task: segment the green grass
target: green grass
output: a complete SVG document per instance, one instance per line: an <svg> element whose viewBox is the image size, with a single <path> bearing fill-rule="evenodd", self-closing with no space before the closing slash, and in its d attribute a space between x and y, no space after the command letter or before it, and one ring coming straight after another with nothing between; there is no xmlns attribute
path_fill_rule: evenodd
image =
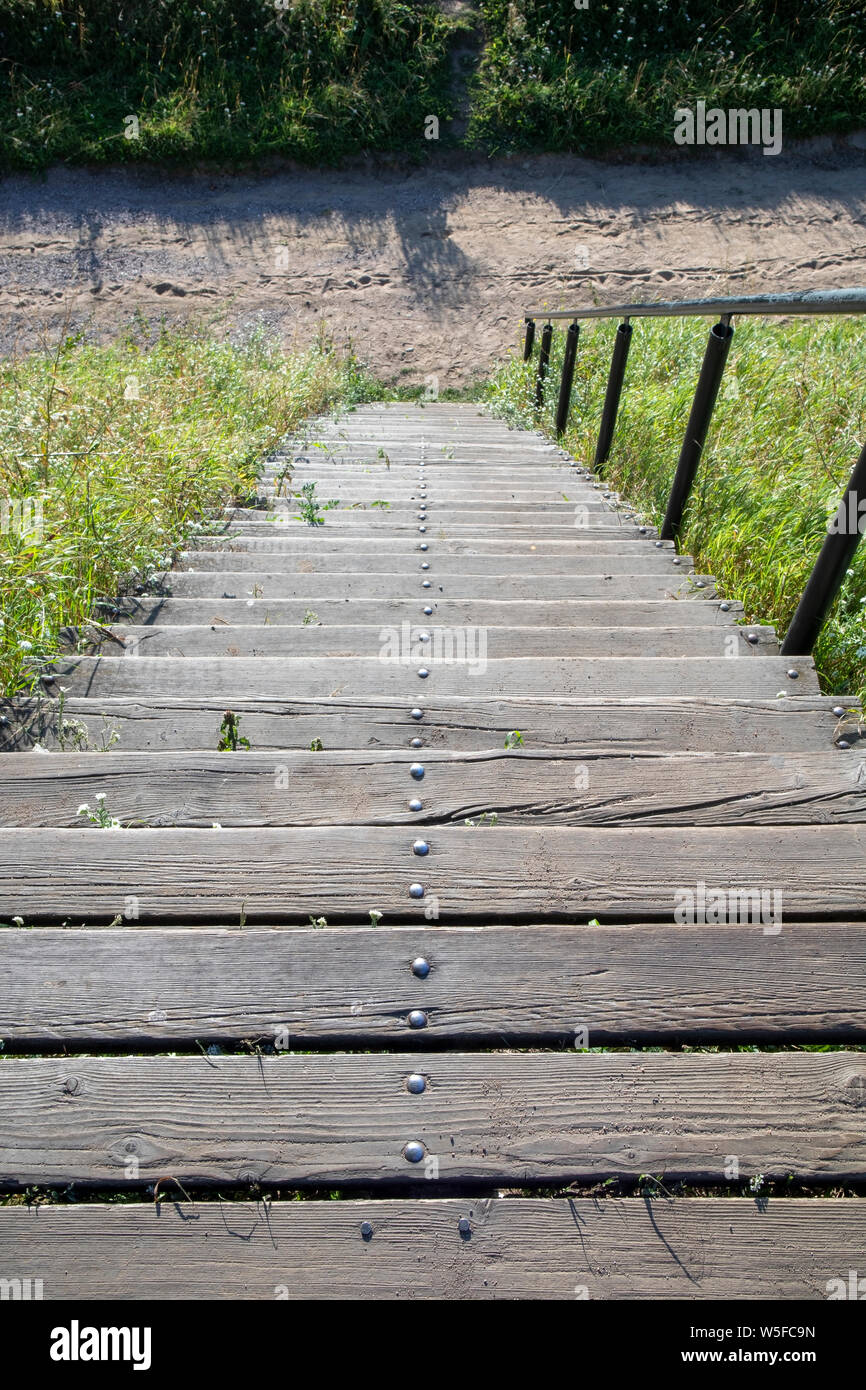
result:
<svg viewBox="0 0 866 1390"><path fill-rule="evenodd" d="M622 5L595 0L579 10L568 0L480 0L488 41L474 87L469 142L502 149L539 149L597 154L625 145L646 144L673 147L674 110L703 98L710 107L782 108L784 138L847 132L863 124L866 116L866 23L861 0L638 0Z"/></svg>
<svg viewBox="0 0 866 1390"><path fill-rule="evenodd" d="M3 168L41 169L57 161L92 163L150 160L187 162L200 159L230 165L275 155L312 163L331 163L359 151L426 150L425 118L435 113L443 123L449 117L449 42L456 25L434 5L397 0L267 0L160 0L124 6L105 0L0 0L0 146ZM136 138L129 138L127 116L138 120Z"/></svg>
<svg viewBox="0 0 866 1390"><path fill-rule="evenodd" d="M681 548L694 555L698 571L714 574L727 595L743 600L748 619L786 629L866 435L866 354L861 323L853 320L796 320L786 323L737 322L720 395L686 519ZM656 524L662 519L710 324L696 319L636 320L616 434L604 477ZM814 654L824 689L835 694L866 695L866 545L861 545ZM589 467L592 463L615 325L590 322L581 329L571 415L562 444ZM494 410L516 424L532 424L536 354L528 365L517 350L487 383L486 396ZM556 331L541 425L551 436L565 334Z"/></svg>
<svg viewBox="0 0 866 1390"><path fill-rule="evenodd" d="M68 335L52 349L0 363L0 613L0 688L8 694L32 687L45 663L57 653L59 628L80 623L92 615L94 602L110 598L165 566L213 508L254 492L260 460L305 417L335 405L374 398L381 393L351 357L336 353L323 341L306 353L287 356L259 335L238 346L201 327L152 332L144 323L115 346L97 347Z"/></svg>
<svg viewBox="0 0 866 1390"><path fill-rule="evenodd" d="M274 157L327 165L364 151L403 152L418 160L455 140L447 126L456 112L451 70L452 38L473 20L445 15L433 0L245 0L161 0L122 6L110 0L0 0L0 169L42 169L59 161L88 164L139 161L186 163L201 160L231 167ZM518 149L601 153L640 142L673 148L674 109L702 98L710 105L783 109L784 138L847 132L866 122L866 31L861 0L639 0L623 6L597 0L580 10L569 0L478 0L485 41L480 69L470 81L471 113L464 145L485 150ZM434 114L441 124L439 141L425 138L426 120Z"/></svg>

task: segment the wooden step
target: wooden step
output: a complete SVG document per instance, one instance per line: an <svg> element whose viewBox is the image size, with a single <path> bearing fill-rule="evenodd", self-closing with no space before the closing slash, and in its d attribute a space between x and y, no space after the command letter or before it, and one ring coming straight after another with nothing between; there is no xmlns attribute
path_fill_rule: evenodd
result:
<svg viewBox="0 0 866 1390"><path fill-rule="evenodd" d="M701 598L699 589L695 598L682 598L674 604L667 600L496 599L460 599L440 594L437 589L412 598L318 598L314 610L304 598L291 600L180 598L129 598L100 606L95 615L106 623L114 617L142 626L166 623L173 625L311 625L320 622L324 625L364 624L378 626L426 619L453 626L464 624L491 629L499 626L607 628L727 626L743 617L742 605L733 601ZM425 616L423 608L430 605L434 613Z"/></svg>
<svg viewBox="0 0 866 1390"><path fill-rule="evenodd" d="M667 583L673 566L671 554L633 545L631 551L608 551L603 547L552 554L533 553L531 558L508 552L507 548L490 554L450 554L434 542L427 553L418 550L393 553L386 547L372 554L352 550L297 552L279 550L212 549L183 552L176 568L167 575L167 582L173 586L176 574L200 573L261 574L269 581L320 573L331 575L337 567L343 575L372 573L393 576L392 582L407 585L425 576L438 581L440 576L471 580L476 576L511 576L525 559L527 576L574 576L608 574L618 577L650 575ZM689 558L683 557L681 564L683 571L691 570Z"/></svg>
<svg viewBox="0 0 866 1390"><path fill-rule="evenodd" d="M740 1198L487 1198L475 1196L394 1200L212 1203L187 1201L166 1174L158 1204L0 1206L0 1239L11 1267L41 1271L45 1299L330 1299L336 1297L379 1299L640 1299L825 1300L835 1288L847 1296L850 1269L858 1269L866 1236L866 1203L838 1197L815 1201L775 1198L766 1203Z"/></svg>
<svg viewBox="0 0 866 1390"><path fill-rule="evenodd" d="M575 921L655 917L673 924L689 900L698 913L703 889L724 894L729 916L744 913L758 932L777 933L779 920L856 917L863 911L862 860L866 847L866 829L861 825L753 827L600 829L553 826L530 828L488 824L474 827L440 826L423 832L430 853L419 858L410 828L360 827L221 829L0 829L0 919L75 925L110 922L134 902L139 921L157 923L174 919L214 923L326 920L366 923L373 909L393 923L444 919L448 924L539 917ZM428 790L407 774L406 801Z"/></svg>
<svg viewBox="0 0 866 1390"><path fill-rule="evenodd" d="M595 574L527 575L461 575L429 573L426 589L422 572L403 575L333 571L329 573L288 574L229 571L220 573L171 571L153 583L168 596L218 599L227 597L245 600L258 597L269 600L294 599L308 603L326 599L391 600L416 596L421 606L436 596L459 600L635 600L694 599L697 591L714 598L716 592L707 576L689 574L672 566L655 574L614 574L600 562Z"/></svg>
<svg viewBox="0 0 866 1390"><path fill-rule="evenodd" d="M519 730L525 747L568 747L593 753L706 751L792 753L832 749L840 740L857 749L862 727L856 701L827 696L798 696L795 700L700 697L499 699L455 698L444 701L434 695L422 701L425 745L465 751L502 748L508 735ZM35 742L56 749L58 721L64 721L63 746L103 750L117 733L121 750L165 750L216 749L227 702L206 693L196 696L181 697L93 698L64 695L62 709L57 699L20 697L0 701L0 749L30 748ZM417 730L409 699L298 699L289 694L276 700L232 699L231 706L255 750L309 749L313 739L320 739L326 750L406 746ZM834 709L850 710L839 718Z"/></svg>
<svg viewBox="0 0 866 1390"><path fill-rule="evenodd" d="M97 628L64 631L64 638L70 651L83 642L88 652L116 658L137 656L212 657L301 657L367 657L380 651L387 637L397 631L401 649L422 664L430 642L442 641L442 621L434 614L425 625L417 619L417 606L411 623L407 618L396 628L387 624L325 624L321 621L290 626L265 624L228 627L221 623L193 625L111 625L111 636ZM719 625L687 628L611 627L484 627L486 651L490 658L530 657L613 658L630 657L753 657L779 653L775 630L765 627L736 628Z"/></svg>
<svg viewBox="0 0 866 1390"><path fill-rule="evenodd" d="M115 930L0 930L0 1032L8 1052L33 1048L121 1046L135 1050L210 1042L259 1046L440 1049L452 1046L603 1046L608 1045L858 1043L866 1042L866 924L785 922L781 933L769 938L751 925L667 924L493 926L451 928L434 924L402 928L149 928L132 917ZM409 1013L417 1008L427 1019L422 1029L410 1026ZM415 961L427 961L430 973L420 977L412 968Z"/></svg>
<svg viewBox="0 0 866 1390"><path fill-rule="evenodd" d="M129 826L243 826L342 825L435 825L492 815L504 824L537 823L596 826L825 825L866 822L863 758L850 751L789 754L588 754L581 749L490 751L462 754L425 747L414 749L405 735L400 750L359 752L319 751L172 753L113 752L109 760L71 751L52 759L33 753L0 761L0 826L82 826L77 807L103 793L113 815ZM411 811L406 796L408 767L419 758L425 765L423 810Z"/></svg>
<svg viewBox="0 0 866 1390"><path fill-rule="evenodd" d="M120 660L100 657L57 658L55 684L75 694L97 697L183 695L192 686L228 700L241 697L278 698L284 693L305 698L402 696L412 703L418 696L492 698L517 694L527 697L547 696L554 692L573 697L711 695L719 697L817 694L819 687L811 659L765 656L760 660L707 657L608 658L552 657L486 658L483 631L438 630L425 666L419 668L403 649L396 629L380 643L381 656L359 657L141 657ZM470 653L463 660L449 657L451 651ZM418 676L419 669L430 671L426 679Z"/></svg>
<svg viewBox="0 0 866 1390"><path fill-rule="evenodd" d="M866 1177L866 1139L860 1114L866 1093L866 1056L848 1051L829 1053L496 1053L305 1055L6 1059L0 1070L0 1188L78 1184L137 1188L169 1174L184 1186L229 1184L320 1186L423 1185L428 1158L443 1182L557 1184L661 1172L667 1181L724 1183L728 1155L737 1155L742 1173L833 1182ZM410 1141L423 1146L423 1162L409 1162L403 1150ZM411 1094L406 1078L423 1076L424 1092Z"/></svg>

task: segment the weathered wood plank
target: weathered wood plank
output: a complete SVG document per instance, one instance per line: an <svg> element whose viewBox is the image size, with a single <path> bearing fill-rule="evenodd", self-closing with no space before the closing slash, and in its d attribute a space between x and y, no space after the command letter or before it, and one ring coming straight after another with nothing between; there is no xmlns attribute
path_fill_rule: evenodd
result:
<svg viewBox="0 0 866 1390"><path fill-rule="evenodd" d="M427 601L416 598L318 598L313 609L305 599L283 600L204 598L125 598L97 610L97 616L105 622L113 616L142 625L162 624L303 625L305 621L339 625L362 624L381 626L405 621L422 622L424 606L431 606L438 625L469 625L491 629L497 626L565 627L590 628L728 626L743 617L742 604L728 600L723 610L718 600L699 597L679 599L675 606L669 599L647 600L583 600L566 598L549 600L465 599L446 597L437 590L428 592Z"/></svg>
<svg viewBox="0 0 866 1390"><path fill-rule="evenodd" d="M325 624L317 614L318 621L293 626L270 624L228 627L220 623L193 625L111 625L110 633L94 626L64 631L63 638L69 650L78 649L110 657L151 656L198 657L301 657L368 657L379 652L384 642L393 639L394 624ZM638 657L755 657L779 652L775 631L768 627L740 628L720 625L685 627L484 627L488 658L530 657L607 658ZM399 643L418 665L425 661L428 640L436 641L436 631L444 626L438 614L423 622L418 620L416 604L411 621L407 618L399 625Z"/></svg>
<svg viewBox="0 0 866 1390"><path fill-rule="evenodd" d="M114 753L107 761L71 751L56 759L25 753L0 761L0 826L81 826L78 808L102 793L116 818L132 826L252 826L412 824L430 826L493 814L505 824L539 821L577 826L689 826L834 824L866 821L866 763L854 751L801 754L588 754L580 750L497 750L467 754L406 748L387 752L296 751L219 753ZM406 797L408 766L418 757L425 763L423 811L411 812Z"/></svg>
<svg viewBox="0 0 866 1390"><path fill-rule="evenodd" d="M59 657L54 665L58 683L74 694L97 697L182 695L195 687L220 698L278 698L285 693L300 698L403 696L411 702L418 697L543 697L556 693L563 697L605 697L699 695L723 697L769 697L782 691L791 695L817 694L819 689L812 658L784 658L767 655L758 660L719 657L595 658L538 657L486 658L481 633L445 632L440 627L441 647L431 645L423 669L399 652L399 633L383 646L382 656L358 657L147 657L119 660L100 657ZM450 659L445 653L459 650L458 641L469 655L465 660ZM419 669L429 670L428 679L418 677ZM787 676L791 669L799 674L795 681Z"/></svg>
<svg viewBox="0 0 866 1390"><path fill-rule="evenodd" d="M552 826L525 828L500 826L431 828L425 834L430 853L417 857L409 828L361 827L222 829L1 829L0 834L0 919L78 925L111 919L133 907L140 921L307 921L309 917L364 924L373 908L395 921L444 920L448 922L545 917L564 920L659 918L672 923L688 892L696 906L703 888L730 896L726 910L774 933L783 920L858 917L863 913L862 861L866 848L866 828L860 825L754 828L595 829ZM406 799L426 791L407 775ZM409 893L415 883L424 887L422 898Z"/></svg>
<svg viewBox="0 0 866 1390"><path fill-rule="evenodd" d="M536 561L559 556L559 563L569 567L583 557L628 557L634 559L647 555L670 563L675 552L670 544L663 550L620 535L589 538L579 532L563 539L529 538L510 539L496 536L427 542L414 527L414 533L400 533L388 538L386 552L388 563L407 563L440 557L494 560L498 557L519 555L531 559L530 569L537 570ZM366 534L358 536L311 534L308 528L302 533L281 534L286 528L271 526L265 535L232 530L223 535L196 538L196 546L183 554L184 563L194 565L208 560L243 555L295 557L299 560L328 557L332 567L341 558L382 561L382 537ZM431 551L421 552L422 544L432 545Z"/></svg>
<svg viewBox="0 0 866 1390"><path fill-rule="evenodd" d="M730 700L706 697L607 699L430 699L423 701L425 746L462 750L502 748L509 732L521 731L524 746L561 746L595 752L767 751L777 753L828 750L841 738L857 747L860 728L856 700L806 695L793 700ZM321 739L326 750L405 747L416 729L407 700L298 700L291 696L274 701L232 700L232 710L242 717L242 730L256 750L308 749L315 738ZM64 697L62 746L102 750L116 733L122 750L213 750L217 745L226 702L205 693L194 698L145 696L141 699ZM40 745L58 748L59 700L17 697L0 701L0 749L7 751ZM833 713L837 708L854 711L840 718Z"/></svg>
<svg viewBox="0 0 866 1390"><path fill-rule="evenodd" d="M866 1177L866 1056L847 1051L830 1053L494 1053L394 1054L7 1059L0 1069L0 1187L79 1184L139 1187L169 1174L184 1186L249 1183L301 1185L424 1184L430 1174L403 1155L407 1141L418 1141L444 1181L557 1183L664 1172L666 1179L724 1183L730 1155L737 1155L742 1175L833 1181ZM424 1093L410 1094L406 1079L414 1073L425 1077Z"/></svg>
<svg viewBox="0 0 866 1390"><path fill-rule="evenodd" d="M866 927L862 924L788 924L771 938L750 926L677 926L644 924L603 927L540 924L524 927L449 927L229 930L198 928L134 930L134 919L119 930L0 930L0 1035L8 1050L47 1045L153 1047L204 1042L276 1044L278 1029L286 1028L290 1047L362 1046L434 1048L460 1043L478 1045L670 1043L863 1042L866 1037ZM408 1027L408 1012L423 1008L428 1024L421 1031ZM430 964L427 978L416 977L410 965L420 957Z"/></svg>
<svg viewBox="0 0 866 1390"><path fill-rule="evenodd" d="M154 586L163 588L167 596L241 599L262 598L268 601L294 599L305 601L308 607L318 600L373 599L393 600L417 595L420 608L427 594L455 599L536 600L542 599L629 600L694 599L694 581L703 582L707 598L715 595L707 576L683 573L671 566L671 574L612 574L600 563L596 575L445 575L431 574L429 591L423 588L423 573L401 575L345 572L289 574L225 571L221 573L170 571L154 581Z"/></svg>
<svg viewBox="0 0 866 1390"><path fill-rule="evenodd" d="M179 566L171 575L194 573L260 574L280 579L296 575L332 574L338 565L341 575L362 574L392 575L405 582L425 577L421 566L429 565L429 577L472 578L476 576L509 576L523 557L504 551L490 554L447 554L435 540L429 552L392 553L389 545L377 549L375 556L349 548L336 555L329 551L304 553L283 552L276 548L264 551L220 550L188 551L181 556ZM672 563L670 553L635 545L632 551L609 551L602 547L561 554L534 553L525 568L532 576L563 575L663 576L666 583ZM691 569L684 557L683 570Z"/></svg>

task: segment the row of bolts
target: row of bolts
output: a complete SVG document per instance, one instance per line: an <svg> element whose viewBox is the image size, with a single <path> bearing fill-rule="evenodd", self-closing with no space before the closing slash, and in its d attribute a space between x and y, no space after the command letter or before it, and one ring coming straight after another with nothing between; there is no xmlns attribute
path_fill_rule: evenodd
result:
<svg viewBox="0 0 866 1390"><path fill-rule="evenodd" d="M422 537L426 535L427 503L425 442L421 439L418 476L419 492L418 530ZM410 1141L403 1149L404 1158L411 1163L420 1163L425 1156L425 1148L420 1141ZM422 1094L426 1089L426 1079L420 1073L413 1073L406 1079L407 1090L412 1094ZM408 1016L409 1027L417 1029L426 1027L428 1020L425 1010L411 1010ZM426 979L430 971L429 962L421 956L412 962L412 973L419 979ZM414 841L412 848L415 856L424 857L430 852L427 840L419 838ZM412 763L409 770L411 777L417 781L424 779L425 769L422 763ZM412 883L408 892L412 899L424 898L425 890L421 883ZM420 567L423 573L422 586L426 590L432 588L432 581L425 575L430 568L429 560L424 559ZM421 799L414 798L409 801L409 811L418 812L424 808ZM467 1218L461 1218L459 1224L460 1234L468 1235L470 1227ZM368 1240L372 1234L372 1226L366 1221L361 1228L362 1236ZM412 720L421 721L424 711L416 706L410 713ZM411 748L418 749L423 746L423 740L417 736L411 740ZM426 602L422 610L426 618L433 614L433 606ZM429 669L422 666L418 671L419 678L428 679ZM429 543L423 538L419 547L422 553L428 553ZM429 640L429 633L420 633L420 641Z"/></svg>
<svg viewBox="0 0 866 1390"><path fill-rule="evenodd" d="M417 514L419 534L426 535L427 507L425 444L422 439L418 475L420 506ZM421 1162L425 1155L424 1145L417 1141L413 1141L404 1146L404 1157L411 1163ZM411 1074L407 1080L407 1089L414 1094L423 1093L426 1088L425 1078L419 1074ZM408 1016L409 1027L422 1028L427 1025L427 1014L421 1010L412 1010ZM426 960L419 957L412 963L413 974L420 978L426 978L430 968ZM429 845L424 839L416 839L412 845L414 855L425 857L429 852ZM408 771L415 780L422 780L426 773L422 763L413 763ZM419 899L424 898L425 890L423 884L413 882L409 889L410 898ZM432 583L425 573L430 569L429 561L425 559L420 566L426 577L422 581L422 588L431 589ZM413 798L409 803L409 809L414 812L423 810L421 799ZM417 707L410 711L413 720L422 720L424 711ZM461 1233L467 1234L470 1228L467 1220L462 1217L459 1224ZM363 1222L362 1233L367 1239L372 1233L372 1226ZM423 746L423 740L417 736L410 741L415 750ZM420 667L417 674L422 679L429 678L429 668ZM754 645L759 641L757 634L747 633L747 641ZM426 554L429 549L429 542L422 540L418 549ZM432 615L433 607L426 603L422 611L426 617ZM792 667L787 673L790 679L798 679L799 672ZM728 612L731 606L726 600L720 604L721 611ZM646 535L649 528L639 525L639 534ZM834 708L833 714L840 716L845 712L842 708ZM420 641L429 640L429 633L420 633ZM680 556L674 556L672 563L678 566L681 562ZM695 586L703 589L704 582L696 579ZM657 539L655 548L663 548L663 542ZM604 497L608 500L613 495L605 492ZM576 461L572 461L572 466L577 467ZM581 470L584 477L590 476Z"/></svg>

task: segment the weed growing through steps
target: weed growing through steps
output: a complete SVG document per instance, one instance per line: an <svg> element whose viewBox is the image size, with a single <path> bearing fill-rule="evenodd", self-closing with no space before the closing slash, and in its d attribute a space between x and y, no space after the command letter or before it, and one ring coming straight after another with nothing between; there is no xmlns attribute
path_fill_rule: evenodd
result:
<svg viewBox="0 0 866 1390"><path fill-rule="evenodd" d="M218 751L227 751L250 750L250 740L239 734L239 728L241 717L228 709L224 714L219 731L219 739L217 747Z"/></svg>
<svg viewBox="0 0 866 1390"><path fill-rule="evenodd" d="M714 574L723 594L743 601L747 622L773 624L781 634L789 624L866 435L866 348L859 319L793 318L786 323L734 318L735 332L709 434L685 520L680 549L694 555L697 572ZM658 525L664 515L711 320L637 320L611 452L603 473L605 485L627 497L648 522ZM823 689L838 695L866 693L866 545L862 542L814 654ZM578 460L591 468L600 421L616 323L590 321L582 326L570 416L561 444ZM488 380L485 395L490 408L516 426L538 427L555 439L554 422L565 334L556 331L543 408L537 422L533 410L537 353L528 365L516 353Z"/></svg>
<svg viewBox="0 0 866 1390"><path fill-rule="evenodd" d="M0 690L9 695L34 687L46 663L61 650L61 628L83 626L99 603L113 602L119 592L139 591L232 499L255 495L259 465L306 416L323 413L336 403L378 398L379 390L351 357L338 354L323 341L307 352L289 356L260 334L241 344L221 341L213 328L151 329L142 319L111 347L92 346L79 334L63 333L51 347L0 363L0 512L10 523L0 526Z"/></svg>
<svg viewBox="0 0 866 1390"><path fill-rule="evenodd" d="M85 816L91 823L104 830L116 830L121 828L120 820L110 815L105 806L105 793L96 793L96 807L92 808L86 803L82 804L77 811L78 816Z"/></svg>
<svg viewBox="0 0 866 1390"><path fill-rule="evenodd" d="M293 515L293 519L301 520L314 527L325 525L325 518L321 513L339 507L339 499L332 499L322 503L316 496L316 489L317 485L315 481L307 481L294 495L299 503L301 513Z"/></svg>

